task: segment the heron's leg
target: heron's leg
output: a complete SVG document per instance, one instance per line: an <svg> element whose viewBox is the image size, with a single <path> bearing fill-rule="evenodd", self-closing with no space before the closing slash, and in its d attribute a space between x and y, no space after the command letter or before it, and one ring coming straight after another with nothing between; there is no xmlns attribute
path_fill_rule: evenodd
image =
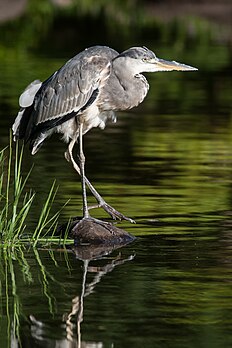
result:
<svg viewBox="0 0 232 348"><path fill-rule="evenodd" d="M84 218L88 218L89 216L89 214L87 202L86 185L85 170L85 158L83 150L83 123L80 123L79 128L79 153L80 167L80 171L82 190L83 208L83 212Z"/></svg>
<svg viewBox="0 0 232 348"><path fill-rule="evenodd" d="M69 162L71 161L72 164L74 168L80 176L80 169L76 162L75 161L73 157L72 151L77 139L78 138L75 138L71 140L68 146L68 148L64 155L65 155L65 159Z"/></svg>
<svg viewBox="0 0 232 348"><path fill-rule="evenodd" d="M130 222L132 223L136 222L132 219L127 217L121 213L119 212L107 203L105 201L97 191L88 179L85 176L85 182L94 196L98 203L97 207L101 207L114 219L125 220ZM78 138L73 138L69 144L67 152L65 153L65 157L67 161L71 161L72 165L79 175L81 175L80 169L78 165L74 160L72 151L77 139Z"/></svg>

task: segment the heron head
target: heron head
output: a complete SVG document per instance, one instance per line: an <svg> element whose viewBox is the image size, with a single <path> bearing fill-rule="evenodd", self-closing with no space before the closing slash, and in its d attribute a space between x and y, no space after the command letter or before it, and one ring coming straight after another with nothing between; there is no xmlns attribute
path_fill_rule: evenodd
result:
<svg viewBox="0 0 232 348"><path fill-rule="evenodd" d="M198 70L198 69L190 66L173 61L169 61L161 59L156 56L154 52L145 47L132 47L123 52L118 56L115 59L122 57L124 59L125 63L129 63L131 68L138 73L147 72L170 71L174 70L179 71L189 71Z"/></svg>

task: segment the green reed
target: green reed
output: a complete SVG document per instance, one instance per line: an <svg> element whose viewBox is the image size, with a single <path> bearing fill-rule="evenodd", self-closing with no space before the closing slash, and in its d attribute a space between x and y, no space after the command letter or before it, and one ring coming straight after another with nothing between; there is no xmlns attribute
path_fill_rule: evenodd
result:
<svg viewBox="0 0 232 348"><path fill-rule="evenodd" d="M1 242L5 245L17 245L17 243L28 242L34 246L36 246L38 242L44 243L49 241L53 243L58 241L65 242L54 236L57 227L60 211L56 212L55 214L51 215L52 206L57 192L57 188L54 182L49 192L39 216L36 227L32 230L26 232L27 222L35 200L36 200L36 193L27 188L28 179L31 173L31 169L25 178L22 173L23 151L23 145L20 149L18 142L14 145L10 136L10 146L0 151L0 236Z"/></svg>
<svg viewBox="0 0 232 348"><path fill-rule="evenodd" d="M55 295L51 290L50 284L57 282L46 268L46 265L44 264L40 254L41 251L47 252L44 248L40 250L37 248L29 247L24 244L18 244L16 248L0 245L0 293L1 297L0 314L0 337L4 338L4 347L8 348L12 347L13 342L17 342L19 347L22 347L20 339L20 330L22 319L24 322L28 320L28 315L25 310L24 305L25 294L22 291L22 283L24 286L34 284L39 277L39 283L41 287L41 292L46 299L48 304L49 313L54 315L56 308L56 300ZM48 255L57 268L59 267L54 250L48 249ZM67 251L63 248L63 252L66 257ZM58 285L62 287L62 284L58 283ZM67 265L67 270L69 269L69 265Z"/></svg>

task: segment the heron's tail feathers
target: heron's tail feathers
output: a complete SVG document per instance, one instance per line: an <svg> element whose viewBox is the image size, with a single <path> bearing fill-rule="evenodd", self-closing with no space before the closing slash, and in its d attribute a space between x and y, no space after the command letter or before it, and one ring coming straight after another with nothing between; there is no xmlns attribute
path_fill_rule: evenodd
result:
<svg viewBox="0 0 232 348"><path fill-rule="evenodd" d="M53 130L47 130L49 131L39 133L36 137L31 139L30 144L30 148L29 146L32 155L36 154L40 148L43 144L43 143L47 137L51 135L52 131Z"/></svg>
<svg viewBox="0 0 232 348"><path fill-rule="evenodd" d="M25 110L24 108L20 108L20 109L15 120L14 124L12 126L13 135L13 139L15 142L18 138L19 140L19 134L20 124Z"/></svg>
<svg viewBox="0 0 232 348"><path fill-rule="evenodd" d="M21 139L25 137L27 130L27 126L31 115L33 102L36 94L40 87L41 87L42 83L40 80L34 80L34 81L30 83L19 97L19 101L20 109L14 123L12 127L13 133L13 138L15 142L17 139Z"/></svg>

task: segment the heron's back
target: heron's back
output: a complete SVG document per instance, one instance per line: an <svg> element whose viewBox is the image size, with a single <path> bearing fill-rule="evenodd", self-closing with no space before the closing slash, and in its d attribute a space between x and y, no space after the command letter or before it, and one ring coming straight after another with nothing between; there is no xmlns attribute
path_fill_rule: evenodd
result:
<svg viewBox="0 0 232 348"><path fill-rule="evenodd" d="M118 52L106 46L94 46L83 51L68 61L57 71L46 80L42 84L40 88L35 95L31 105L20 110L21 113L15 126L15 137L20 139L24 138L26 141L30 141L33 153L35 153L46 137L54 131L61 125L81 113L93 104L99 95L99 91L102 87L110 74L110 68L112 59L118 55Z"/></svg>

